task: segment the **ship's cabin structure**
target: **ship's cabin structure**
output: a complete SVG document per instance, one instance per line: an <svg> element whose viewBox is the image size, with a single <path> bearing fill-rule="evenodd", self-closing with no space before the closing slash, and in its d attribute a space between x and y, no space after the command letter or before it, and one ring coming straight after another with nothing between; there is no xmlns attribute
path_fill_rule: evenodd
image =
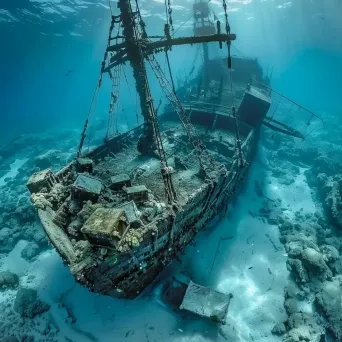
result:
<svg viewBox="0 0 342 342"><path fill-rule="evenodd" d="M211 17L212 15L209 8L209 3L206 1L197 0L194 4L193 6L194 20L194 34L197 36L207 35L211 35L216 33L216 28L214 23Z"/></svg>

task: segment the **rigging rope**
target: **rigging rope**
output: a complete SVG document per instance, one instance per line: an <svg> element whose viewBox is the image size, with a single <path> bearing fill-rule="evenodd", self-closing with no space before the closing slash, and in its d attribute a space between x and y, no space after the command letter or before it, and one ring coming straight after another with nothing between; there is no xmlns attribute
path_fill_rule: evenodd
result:
<svg viewBox="0 0 342 342"><path fill-rule="evenodd" d="M142 33L138 32L138 30L135 31L138 33L138 38L140 39L141 37L145 39L148 37L147 34L146 29L146 25L142 18L138 2L138 0L135 0L137 13L138 13L139 26L141 27ZM134 19L133 20L134 22ZM134 26L134 23L133 24Z"/></svg>
<svg viewBox="0 0 342 342"><path fill-rule="evenodd" d="M111 14L112 17L113 15L111 3L111 0L108 0L110 10Z"/></svg>
<svg viewBox="0 0 342 342"><path fill-rule="evenodd" d="M121 108L122 112L123 112L127 127L127 130L129 130L130 126L127 113L125 108L121 102Z"/></svg>
<svg viewBox="0 0 342 342"><path fill-rule="evenodd" d="M168 22L171 28L172 32L174 32L174 28L173 23L172 15L171 0L168 0L168 8L167 13L168 11L169 18Z"/></svg>
<svg viewBox="0 0 342 342"><path fill-rule="evenodd" d="M175 88L173 76L170 63L168 54L167 50L165 50L166 58L168 67L168 71L169 71L171 83L173 92L176 97L177 95L176 90Z"/></svg>
<svg viewBox="0 0 342 342"><path fill-rule="evenodd" d="M133 95L131 89L131 88L128 81L127 75L124 68L122 68L122 69L124 76L127 86L129 94L130 94L130 98L133 99ZM139 125L138 111L137 108L137 97L138 95L136 91L136 102L135 107L136 111L137 125ZM126 117L126 121L128 122L128 120Z"/></svg>
<svg viewBox="0 0 342 342"><path fill-rule="evenodd" d="M95 115L96 117L96 112L99 96L99 91L97 91L97 96L96 94L94 109L91 118L91 122L89 131L88 144L87 149L88 147L88 153L90 150L90 144L92 136L92 128L94 123Z"/></svg>
<svg viewBox="0 0 342 342"><path fill-rule="evenodd" d="M89 121L92 110L93 104L96 96L99 90L99 80L94 91L90 106L88 112L84 126L83 130L81 134L81 138L80 143L78 148L77 157L78 158L81 156L82 152L82 150L86 136L86 132L88 128Z"/></svg>
<svg viewBox="0 0 342 342"><path fill-rule="evenodd" d="M106 138L107 140L118 134L118 114L119 98L120 90L121 76L120 78L122 68L121 64L116 66L115 65L112 79L112 83L111 96L108 115L108 126Z"/></svg>
<svg viewBox="0 0 342 342"><path fill-rule="evenodd" d="M282 98L280 97L278 101L276 106L275 107L271 116L272 121L273 120L278 110L278 108L281 102Z"/></svg>
<svg viewBox="0 0 342 342"><path fill-rule="evenodd" d="M193 61L191 65L192 65L192 67L188 75L187 79L190 78L195 71L196 65L201 52L202 52L202 49L200 53L200 47L201 46L197 45L196 50Z"/></svg>
<svg viewBox="0 0 342 342"><path fill-rule="evenodd" d="M126 73L124 68L122 68L122 69L124 76L127 86L131 99L132 97L132 93L128 80Z"/></svg>
<svg viewBox="0 0 342 342"><path fill-rule="evenodd" d="M167 0L165 0L165 6L166 20L167 24L169 24L168 10L167 5Z"/></svg>
<svg viewBox="0 0 342 342"><path fill-rule="evenodd" d="M88 130L89 121L93 106L95 100L95 105L94 110L95 112L97 107L97 102L99 94L99 91L102 84L102 80L105 67L106 61L108 57L108 52L106 48L103 61L101 64L100 74L96 86L92 99L88 113L86 119L83 130L81 134L81 138L77 153L77 159L81 156L84 143L86 136L87 128ZM112 32L114 28L116 18L112 15L111 18L111 22L107 44L107 48L110 46L111 36ZM88 142L88 147L89 149L90 140ZM109 1L110 7L111 9L111 5Z"/></svg>
<svg viewBox="0 0 342 342"><path fill-rule="evenodd" d="M112 82L111 95L109 108L108 115L108 127L106 137L106 141L119 133L118 128L118 117L119 103L119 99L121 80L121 70L123 69L121 64L114 66L114 71L110 75ZM110 40L114 40L111 37L114 29L114 25L116 21L116 17L112 16L112 23L109 36L109 40L107 48L110 44ZM120 23L117 27L117 32L114 38L117 44L121 36L120 35L121 26Z"/></svg>
<svg viewBox="0 0 342 342"><path fill-rule="evenodd" d="M194 14L193 14L185 21L173 32L172 36L173 36L186 24L193 18ZM207 0L207 3L210 3L211 1L212 0Z"/></svg>
<svg viewBox="0 0 342 342"><path fill-rule="evenodd" d="M188 137L189 141L193 147L196 154L199 160L202 170L206 172L205 160L213 166L217 163L215 161L208 151L202 141L198 138L190 121L188 116L187 116L183 107L177 96L173 91L172 86L168 80L165 76L159 64L155 58L147 58L150 65L165 95L168 99L173 107L175 111L178 115Z"/></svg>
<svg viewBox="0 0 342 342"><path fill-rule="evenodd" d="M136 109L136 115L137 125L139 125L139 121L138 106L138 94L136 91L136 107L135 105Z"/></svg>
<svg viewBox="0 0 342 342"><path fill-rule="evenodd" d="M233 86L232 71L232 67L231 46L231 41L227 41L228 53L228 63L229 75L231 92L232 104L232 114L234 118L235 123L236 137L236 144L239 162L239 167L242 168L244 167L244 162L242 150L242 146L240 137L239 126L236 110L235 103L235 99ZM229 26L227 7L226 0L223 0L223 7L225 15L226 27L226 33L230 35L230 24Z"/></svg>
<svg viewBox="0 0 342 342"><path fill-rule="evenodd" d="M165 188L167 198L169 203L173 203L176 198L176 193L173 185L171 168L169 167L166 156L162 141L158 120L157 120L152 98L148 81L146 71L142 73L145 78L146 91L147 99L147 105L149 106L150 110L149 110L152 129L154 134L154 138L160 160L161 166L161 173ZM134 18L132 22L134 32L136 37L139 38L140 32L137 27ZM142 35L143 37L148 38L145 29L145 25L144 23L139 25L143 32ZM138 13L138 17L141 24L142 20L137 0L136 0L136 4ZM137 41L138 47L142 56L145 56L142 50L141 44L139 39Z"/></svg>
<svg viewBox="0 0 342 342"><path fill-rule="evenodd" d="M215 165L215 161L205 147L202 141L198 138L197 138L192 125L177 95L170 62L168 52L169 47L165 47L165 53L166 61L170 77L170 83L165 76L165 64L164 67L164 74L154 55L153 57L148 59L149 62L164 93L174 108L175 111L178 115L184 127L190 143L191 143L198 158L202 169L206 173L206 169L203 156L206 156L207 160L211 165ZM165 35L167 39L172 39L169 30L169 23L171 25L174 37L175 32L172 26L172 16L171 18L172 11L170 1L165 0L166 19L167 23L165 26ZM188 21L194 16L192 15L187 21Z"/></svg>

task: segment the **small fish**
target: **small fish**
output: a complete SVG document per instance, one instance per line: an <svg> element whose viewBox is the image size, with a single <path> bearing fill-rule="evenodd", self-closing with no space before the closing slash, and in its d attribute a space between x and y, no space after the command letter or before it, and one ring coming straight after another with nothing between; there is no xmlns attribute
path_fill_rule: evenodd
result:
<svg viewBox="0 0 342 342"><path fill-rule="evenodd" d="M316 14L311 17L314 19L320 19L325 21L325 19L322 15L318 14Z"/></svg>
<svg viewBox="0 0 342 342"><path fill-rule="evenodd" d="M222 241L229 240L229 239L233 239L235 237L233 236L228 236L230 237L221 238Z"/></svg>
<svg viewBox="0 0 342 342"><path fill-rule="evenodd" d="M253 267L249 267L248 270L253 269Z"/></svg>
<svg viewBox="0 0 342 342"><path fill-rule="evenodd" d="M251 242L252 237L253 239L254 234L253 234L246 239L247 244L250 244Z"/></svg>
<svg viewBox="0 0 342 342"><path fill-rule="evenodd" d="M254 219L256 217L254 213L250 210L248 212L250 216L252 216Z"/></svg>
<svg viewBox="0 0 342 342"><path fill-rule="evenodd" d="M134 335L134 330L130 330L126 332L125 337L126 339L130 334L133 335Z"/></svg>

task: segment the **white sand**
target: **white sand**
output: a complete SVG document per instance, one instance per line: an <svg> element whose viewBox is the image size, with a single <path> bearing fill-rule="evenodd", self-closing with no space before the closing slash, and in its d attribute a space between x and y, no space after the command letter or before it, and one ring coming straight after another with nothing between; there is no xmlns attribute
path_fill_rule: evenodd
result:
<svg viewBox="0 0 342 342"><path fill-rule="evenodd" d="M20 168L28 161L28 158L25 158L21 159L17 159L10 165L10 169L4 176L0 177L0 187L4 185L6 185L5 179L8 178L15 178L18 173Z"/></svg>

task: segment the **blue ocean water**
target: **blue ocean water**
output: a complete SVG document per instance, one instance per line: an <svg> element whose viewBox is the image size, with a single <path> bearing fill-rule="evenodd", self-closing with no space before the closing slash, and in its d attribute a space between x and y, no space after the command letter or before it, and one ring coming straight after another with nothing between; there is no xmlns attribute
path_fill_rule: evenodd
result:
<svg viewBox="0 0 342 342"><path fill-rule="evenodd" d="M281 199L281 209L291 219L303 216L302 223L319 213L320 230L329 231L323 243L315 234L313 250L322 252L331 274L320 278L320 282L332 282L342 274L341 259L342 245L337 222L321 223L327 219L323 206L334 208L331 192L336 182L337 192L342 192L340 185L342 104L342 24L341 20L342 4L341 0L227 0L230 25L238 40L232 43L232 53L237 56L257 58L263 69L272 72L271 87L322 117L325 123L303 147L303 156L281 136L273 139L267 130L263 131L263 142L244 193L235 206L217 226L214 233L200 236L195 247L190 247L182 260L184 269L192 273L196 280L224 292L234 292L229 324L221 329L198 320L185 322L158 300L158 286L151 296L138 302L125 302L94 295L77 285L52 248L39 243L44 238L34 215L25 186L30 170L25 168L26 162L55 148L52 167L62 166L74 157L93 94L107 42L111 7L117 13L116 1L98 0L0 0L0 37L2 49L0 55L1 94L0 99L0 208L0 271L10 271L18 275L17 286L37 289L40 298L51 306L49 311L31 320L40 327L30 328L29 318L18 318L14 305L18 287L0 290L0 338L14 336L26 342L33 336L38 341L269 341L280 341L284 338L270 332L275 324L285 322L287 341L296 341L304 338L308 341L339 341L342 337L333 326L341 324L340 312L334 311L335 323L317 324L316 333L307 328L316 313L315 299L320 294L311 290L312 299L303 295L311 286L296 289L296 298L303 298L294 310L283 304L292 296L283 293L292 275L287 258L295 253L283 244L290 241L277 226L260 221L254 222L252 216L263 206L255 194L255 180L265 179L262 185L264 193L273 200ZM130 66L126 65L120 96L119 123L122 130L133 127L142 121ZM106 127L111 84L105 76L97 106L96 116L92 117L86 147L102 143ZM140 9L150 35L162 35L165 22L165 6L162 0L140 0ZM177 83L181 83L190 71L199 51L195 46L174 48L170 53L171 65ZM192 0L171 0L176 36L191 35L193 29ZM218 243L229 227L233 240L220 245L216 268L208 275ZM158 83L148 70L155 105L163 98ZM32 240L37 247L31 262L23 258L22 251ZM222 1L210 0L210 9L224 22ZM323 245L334 246L338 255L330 258L323 253ZM294 314L309 315L297 325L287 318ZM226 51L214 47L209 49L212 56L226 56ZM2 147L10 147L11 155L1 156ZM322 317L332 316L330 309L321 309ZM309 236L311 230L304 228L296 233ZM337 196L337 210L341 211L342 199ZM28 135L26 140L16 140L23 134ZM341 297L341 291L327 294ZM158 59L164 67L164 56Z"/></svg>
<svg viewBox="0 0 342 342"><path fill-rule="evenodd" d="M13 132L21 132L49 126L51 122L64 125L72 121L81 123L86 115L93 89L98 77L99 67L103 57L110 17L107 1L88 2L78 1L1 1L1 39L3 47L1 57L2 92L1 101L3 130L8 136ZM274 1L234 1L229 3L231 27L238 37L233 46L234 53L252 57L257 57L264 68L273 68L273 86L314 110L335 109L339 107L341 68L341 43L337 36L341 29L338 14L341 10L341 4L338 0L312 1L307 0L290 2ZM154 1L146 1L143 5L151 34L162 32L164 21L164 2ZM174 3L175 27L179 26L191 16L191 0L183 4ZM183 63L184 57L188 56L187 49L179 48L172 55L172 64L175 71L191 68L192 57L187 59L188 63ZM180 29L179 34L192 34L192 19ZM212 1L212 9L222 16L222 7L220 1ZM100 113L107 109L104 97L100 104ZM71 69L74 73L68 77L64 75ZM189 50L189 54L195 54L195 48ZM18 119L23 124L18 126Z"/></svg>

